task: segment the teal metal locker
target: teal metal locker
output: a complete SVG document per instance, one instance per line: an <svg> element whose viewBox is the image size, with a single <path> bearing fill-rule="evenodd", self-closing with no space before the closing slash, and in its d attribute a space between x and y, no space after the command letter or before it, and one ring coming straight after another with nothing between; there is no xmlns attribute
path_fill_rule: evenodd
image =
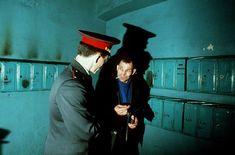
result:
<svg viewBox="0 0 235 155"><path fill-rule="evenodd" d="M183 120L183 115L184 105L184 101L181 100L175 103L174 112L174 117L175 115L174 122L174 131L181 132L182 132Z"/></svg>
<svg viewBox="0 0 235 155"><path fill-rule="evenodd" d="M175 89L178 90L184 91L185 89L185 70L186 70L185 66L186 60L184 59L179 59L177 60L176 58L176 68L175 83Z"/></svg>
<svg viewBox="0 0 235 155"><path fill-rule="evenodd" d="M153 122L148 122L148 124L153 125L151 126L162 127L162 121L163 105L163 100L158 98L152 97L154 98L151 98L149 102L150 106L151 107L153 111L155 116L154 117L152 121Z"/></svg>
<svg viewBox="0 0 235 155"><path fill-rule="evenodd" d="M211 138L212 136L213 119L213 107L211 106L209 106L205 104L202 104L198 106L197 113L197 121L196 132L196 136L202 138Z"/></svg>
<svg viewBox="0 0 235 155"><path fill-rule="evenodd" d="M217 66L217 61L213 59L205 59L202 61L200 61L200 76L199 80L200 88L200 92L213 93L215 93L217 89L215 88L217 87L216 84L217 80L216 82L217 70L216 71Z"/></svg>
<svg viewBox="0 0 235 155"><path fill-rule="evenodd" d="M155 59L153 61L153 80L154 78L153 83L153 87L158 88L163 88L163 60Z"/></svg>
<svg viewBox="0 0 235 155"><path fill-rule="evenodd" d="M153 87L158 88L168 89L179 90L185 90L185 66L186 60L184 59L154 59L153 62L153 68L154 82Z"/></svg>
<svg viewBox="0 0 235 155"><path fill-rule="evenodd" d="M217 57L213 58L207 58L189 59L187 62L187 91L199 92L204 93L213 93L222 94L235 95L235 58L230 58Z"/></svg>
<svg viewBox="0 0 235 155"><path fill-rule="evenodd" d="M228 107L227 108L223 106L219 106L214 109L213 118L214 121L213 126L213 139L217 141L225 141L231 138L232 137L230 137L233 131L232 130L232 114L233 110Z"/></svg>
<svg viewBox="0 0 235 155"><path fill-rule="evenodd" d="M197 117L197 109L199 105L194 103L185 103L184 110L183 127L183 133L187 135L194 136L196 135Z"/></svg>
<svg viewBox="0 0 235 155"><path fill-rule="evenodd" d="M6 92L11 91L15 91L16 89L16 62L3 62L2 65L3 63L2 67L4 68L0 69L3 71L1 71L3 83L2 87L2 91Z"/></svg>
<svg viewBox="0 0 235 155"><path fill-rule="evenodd" d="M16 80L17 86L17 91L27 91L31 90L31 84L32 80L31 71L31 63L28 63L18 62L17 65L16 79L18 80Z"/></svg>
<svg viewBox="0 0 235 155"><path fill-rule="evenodd" d="M3 62L0 62L0 91L4 90L3 89L4 79L4 66Z"/></svg>
<svg viewBox="0 0 235 155"><path fill-rule="evenodd" d="M32 69L33 67L32 75L33 73L32 84L32 90L42 90L43 88L43 64L39 63L34 63Z"/></svg>
<svg viewBox="0 0 235 155"><path fill-rule="evenodd" d="M56 65L52 64L44 64L44 73L43 86L44 86L43 88L47 90L51 89L51 87L54 81L58 74L57 72L57 68Z"/></svg>
<svg viewBox="0 0 235 155"><path fill-rule="evenodd" d="M175 61L176 60L171 59L173 60L165 60L163 63L163 87L167 89L171 89L175 88L176 81L175 74L176 76L175 64L176 66Z"/></svg>
<svg viewBox="0 0 235 155"><path fill-rule="evenodd" d="M218 93L223 94L235 94L235 59L223 59L218 61L218 89Z"/></svg>
<svg viewBox="0 0 235 155"><path fill-rule="evenodd" d="M182 101L167 99L165 101L164 99L163 109L162 126L162 128L173 131L181 132L182 130L183 111L183 103Z"/></svg>
<svg viewBox="0 0 235 155"><path fill-rule="evenodd" d="M190 91L196 92L199 91L199 61L194 59L189 59L187 62L187 90Z"/></svg>

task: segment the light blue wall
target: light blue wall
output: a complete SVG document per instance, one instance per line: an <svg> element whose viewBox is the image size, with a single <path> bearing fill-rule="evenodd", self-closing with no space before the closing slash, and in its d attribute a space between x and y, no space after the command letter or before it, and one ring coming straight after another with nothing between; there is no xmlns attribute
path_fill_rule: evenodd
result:
<svg viewBox="0 0 235 155"><path fill-rule="evenodd" d="M232 0L223 0L225 1L215 0L167 0L163 1L159 1L157 4L117 16L107 21L106 32L121 39L127 29L121 25L125 22L139 26L157 34L157 37L149 39L148 50L154 58L166 58L187 57L208 56L231 55L235 55L235 2ZM186 154L209 153L203 151L208 151L215 154L214 147L222 150L230 148L232 150L231 146L223 148L225 144L215 143L210 140L203 139L187 136L182 134L169 131L147 125L145 133L144 144L141 148L141 154L157 154L161 155L180 154ZM175 91L164 89L152 89L151 94L177 98L194 99L199 100L201 99L213 102L224 102L234 104L234 97L205 94L192 94L181 91ZM116 50L122 45L120 45L114 48Z"/></svg>
<svg viewBox="0 0 235 155"><path fill-rule="evenodd" d="M108 21L107 24L107 33L115 35L121 39L126 29L121 25L124 21L141 27L151 31L157 34L157 37L149 40L148 51L151 52L152 56L157 58L168 57L186 57L203 56L226 55L235 54L235 35L234 37L235 29L235 16L234 1L230 0L221 1L219 0L201 0L197 1L193 0L179 0L175 1L171 0L166 0L157 4L119 16ZM214 46L213 50L207 49L210 44Z"/></svg>
<svg viewBox="0 0 235 155"><path fill-rule="evenodd" d="M128 0L128 5L125 5L125 0L113 1L110 3L97 0L68 0L0 0L0 58L6 58L27 59L53 61L70 61L75 54L80 37L78 33L78 29L84 29L97 31L109 34L121 39L126 30L121 24L125 22L140 26L157 34L156 38L149 39L148 50L155 58L174 57L182 57L205 56L226 55L235 54L235 38L234 34L235 30L235 12L233 0L176 0L151 0L147 1L155 6L144 5L144 1L136 0ZM0 93L0 128L10 130L10 134L5 140L10 142L0 145L0 154L7 155L41 155L43 150L43 145L47 131L48 115L48 97L49 91L35 91L31 92L26 92ZM147 127L144 147L154 140L157 154L178 154L174 150L179 151L179 153L196 150L199 144L200 148L213 145L210 142L182 135L181 134L150 127ZM112 13L113 6L126 13L116 12ZM121 46L119 45L112 48L114 53ZM168 91L163 91L160 95L167 95ZM170 92L175 97L178 92ZM207 47L213 44L213 49ZM146 154L145 149L140 152ZM139 9L142 4L145 8ZM184 150L187 146L190 150ZM98 1L98 7L95 5Z"/></svg>
<svg viewBox="0 0 235 155"><path fill-rule="evenodd" d="M55 61L62 62L69 62L75 55L77 51L77 46L80 40L78 29L83 29L105 33L105 22L96 18L95 9L96 11L96 0L55 0L0 0L0 58L6 58L30 60ZM7 143L0 144L0 155L42 155L43 153L44 142L47 134L48 126L48 101L49 91L8 92L0 92L0 128L2 128L10 131L9 135L3 140L9 142Z"/></svg>
<svg viewBox="0 0 235 155"><path fill-rule="evenodd" d="M48 128L48 91L37 91L35 92L26 92L4 93L0 93L1 102L0 103L0 128L6 129L10 131L9 135L4 139L7 143L2 144L2 152L0 152L4 155L39 155L43 154L44 144Z"/></svg>
<svg viewBox="0 0 235 155"><path fill-rule="evenodd" d="M0 56L20 59L52 60L61 61L70 61L77 51L77 47L80 37L77 29L83 29L97 31L105 34L105 22L96 18L95 12L96 8L95 4L95 0L88 1L84 0L72 0L68 1L60 0L55 1L53 0L0 0L0 24L1 22L0 31Z"/></svg>

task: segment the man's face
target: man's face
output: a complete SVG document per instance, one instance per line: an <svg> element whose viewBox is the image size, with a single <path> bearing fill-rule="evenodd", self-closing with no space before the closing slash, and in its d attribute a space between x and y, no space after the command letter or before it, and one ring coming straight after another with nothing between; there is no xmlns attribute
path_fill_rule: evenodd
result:
<svg viewBox="0 0 235 155"><path fill-rule="evenodd" d="M117 65L117 76L119 79L121 81L125 83L128 82L128 81L132 75L136 72L136 69L133 68L133 63L131 62L128 63L123 61L119 61L121 62Z"/></svg>
<svg viewBox="0 0 235 155"><path fill-rule="evenodd" d="M108 56L109 55L104 55L98 54L97 57L96 62L93 67L92 66L91 72L95 74L103 65L106 60L107 60Z"/></svg>

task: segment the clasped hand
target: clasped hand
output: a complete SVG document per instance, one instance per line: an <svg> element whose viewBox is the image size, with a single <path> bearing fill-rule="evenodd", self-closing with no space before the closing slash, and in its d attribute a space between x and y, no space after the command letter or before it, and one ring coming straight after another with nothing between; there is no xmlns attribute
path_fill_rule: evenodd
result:
<svg viewBox="0 0 235 155"><path fill-rule="evenodd" d="M128 111L128 110L130 107L130 105L121 105L119 104L115 106L114 109L114 110L118 115L123 116L127 115ZM130 117L132 123L128 123L129 128L133 129L136 128L137 124L138 124L138 120L137 117L136 117L133 115L131 115L131 119Z"/></svg>
<svg viewBox="0 0 235 155"><path fill-rule="evenodd" d="M121 116L123 116L127 115L128 110L130 107L130 105L121 105L119 104L115 106L114 109L117 114Z"/></svg>

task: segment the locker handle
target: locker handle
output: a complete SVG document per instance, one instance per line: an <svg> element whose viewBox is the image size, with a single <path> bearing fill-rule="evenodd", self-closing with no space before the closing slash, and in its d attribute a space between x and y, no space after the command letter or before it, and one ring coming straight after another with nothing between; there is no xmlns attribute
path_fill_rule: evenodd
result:
<svg viewBox="0 0 235 155"><path fill-rule="evenodd" d="M10 81L6 75L3 80L4 83L8 83L12 81L11 80Z"/></svg>
<svg viewBox="0 0 235 155"><path fill-rule="evenodd" d="M22 86L23 88L27 88L29 86L30 82L28 80L24 79L23 81L22 79Z"/></svg>
<svg viewBox="0 0 235 155"><path fill-rule="evenodd" d="M214 126L217 128L221 128L222 127L220 123L218 123Z"/></svg>

